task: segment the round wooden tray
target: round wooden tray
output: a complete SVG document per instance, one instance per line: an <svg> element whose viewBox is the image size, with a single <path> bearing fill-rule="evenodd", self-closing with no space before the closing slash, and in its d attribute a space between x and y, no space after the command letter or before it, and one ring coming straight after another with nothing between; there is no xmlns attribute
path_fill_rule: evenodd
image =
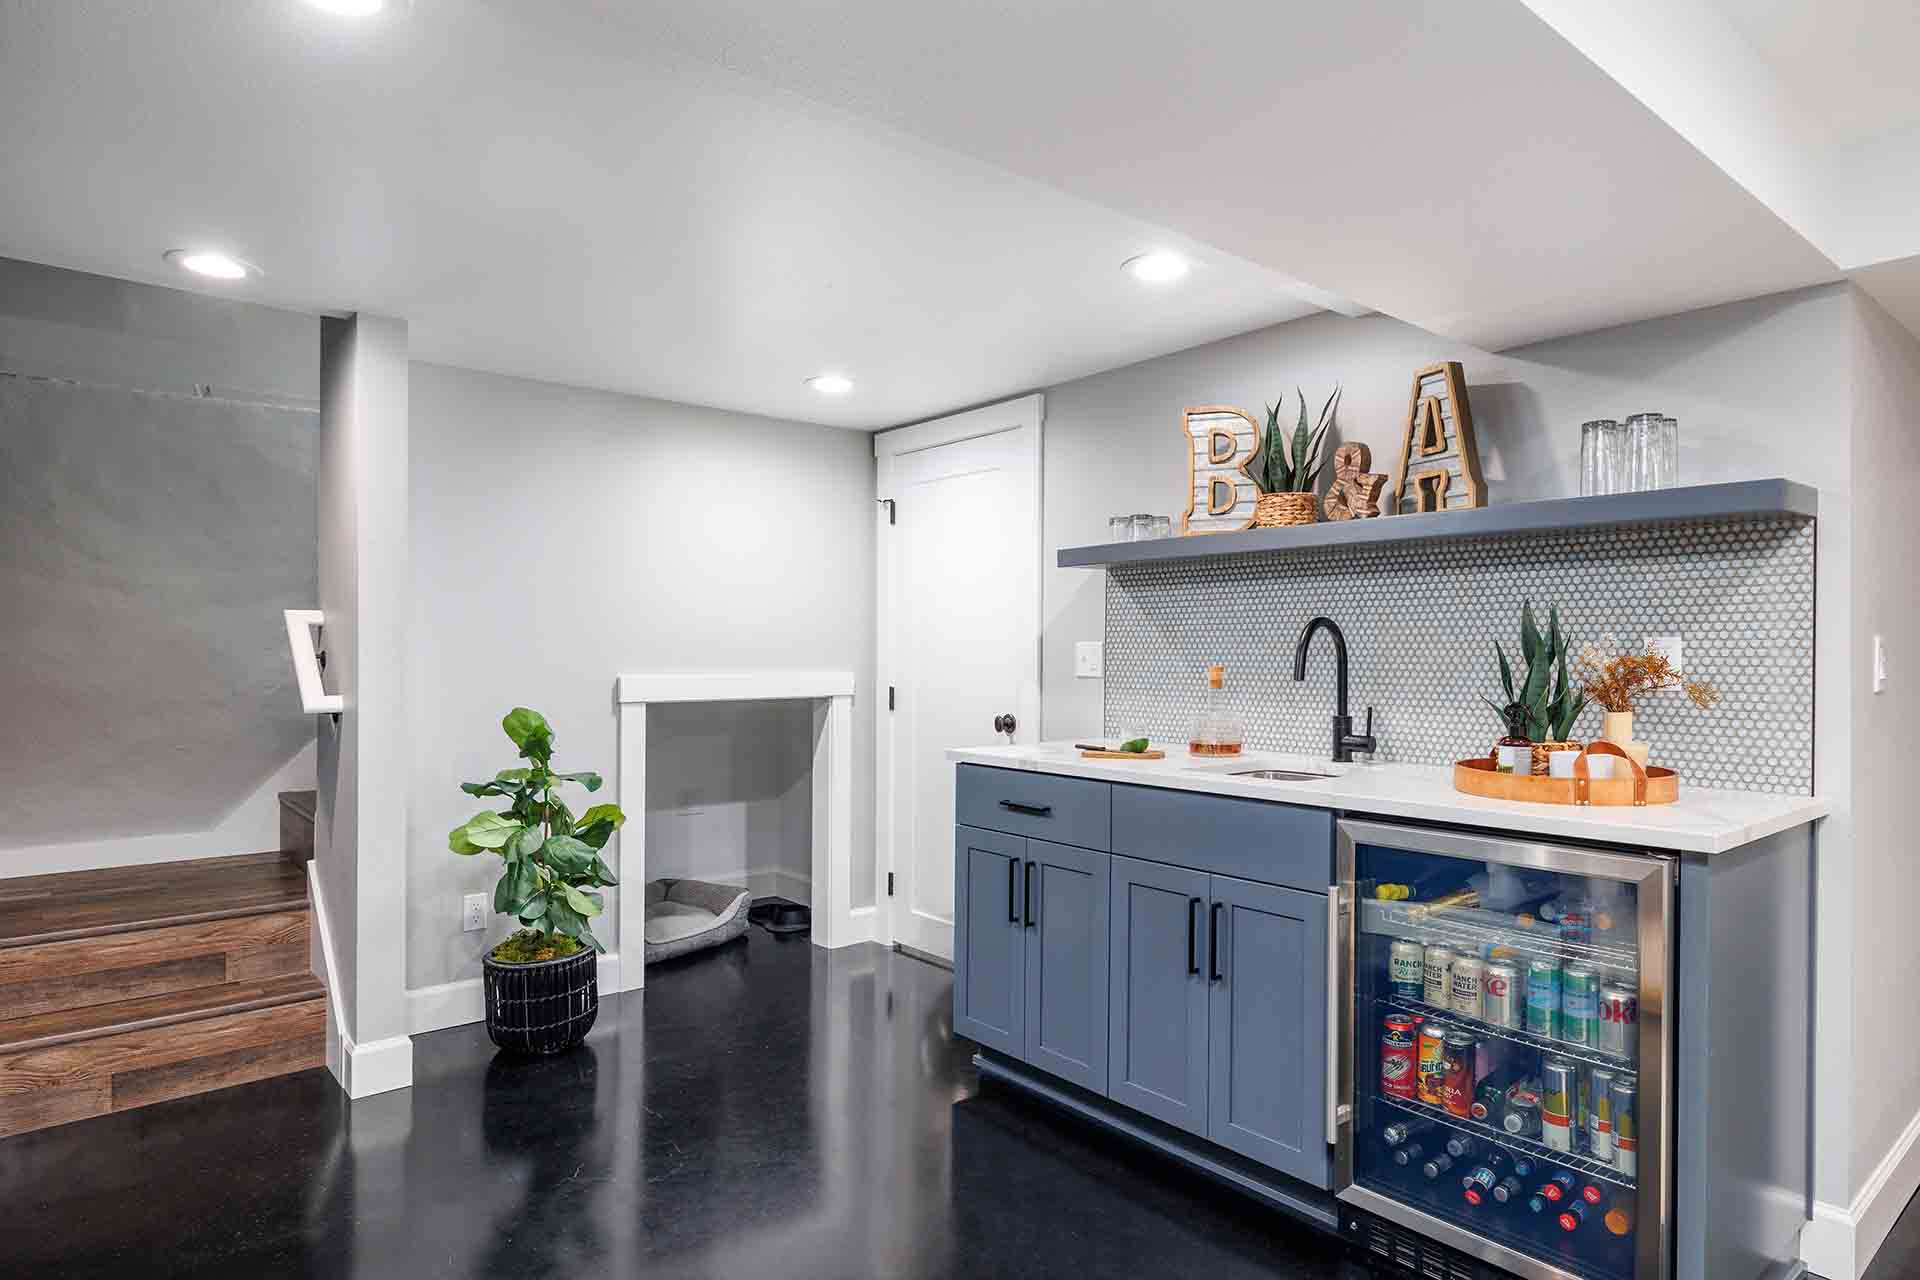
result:
<svg viewBox="0 0 1920 1280"><path fill-rule="evenodd" d="M1586 747L1575 762L1573 779L1499 772L1491 758L1460 760L1454 766L1453 785L1457 791L1486 798L1569 805L1643 805L1675 803L1679 794L1678 774L1672 770L1658 767L1643 768L1612 742L1597 741ZM1610 755L1626 764L1628 775L1602 779L1589 779L1587 759L1590 754Z"/></svg>

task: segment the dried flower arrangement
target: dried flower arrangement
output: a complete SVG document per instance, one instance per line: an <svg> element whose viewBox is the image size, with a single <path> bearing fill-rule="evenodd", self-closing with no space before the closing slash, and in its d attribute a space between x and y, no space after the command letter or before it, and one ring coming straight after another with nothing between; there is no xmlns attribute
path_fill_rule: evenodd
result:
<svg viewBox="0 0 1920 1280"><path fill-rule="evenodd" d="M1656 690L1678 686L1693 704L1702 710L1709 709L1720 701L1720 693L1708 682L1684 680L1664 655L1623 653L1608 657L1601 648L1589 644L1584 646L1574 664L1575 673L1586 698L1610 713L1632 713L1639 697ZM1609 636L1605 648L1612 649L1618 647Z"/></svg>

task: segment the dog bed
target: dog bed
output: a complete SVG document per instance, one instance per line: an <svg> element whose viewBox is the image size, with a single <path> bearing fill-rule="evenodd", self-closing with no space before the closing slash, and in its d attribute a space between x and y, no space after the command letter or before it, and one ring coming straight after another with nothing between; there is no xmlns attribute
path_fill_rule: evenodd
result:
<svg viewBox="0 0 1920 1280"><path fill-rule="evenodd" d="M651 963L724 943L744 934L748 928L747 911L751 900L748 890L740 886L722 885L691 879L662 879L649 882L646 887L645 938L645 962Z"/></svg>

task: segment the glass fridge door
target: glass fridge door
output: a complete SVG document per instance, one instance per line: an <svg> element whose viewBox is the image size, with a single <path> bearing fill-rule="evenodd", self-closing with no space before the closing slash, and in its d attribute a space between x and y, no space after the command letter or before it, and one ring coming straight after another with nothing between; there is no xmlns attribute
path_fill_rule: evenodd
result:
<svg viewBox="0 0 1920 1280"><path fill-rule="evenodd" d="M1525 1276L1649 1280L1666 1275L1666 994L1674 866L1661 859L1352 821L1341 823L1341 873L1353 901L1352 1004L1346 1047L1353 1121L1339 1156L1341 1197Z"/></svg>

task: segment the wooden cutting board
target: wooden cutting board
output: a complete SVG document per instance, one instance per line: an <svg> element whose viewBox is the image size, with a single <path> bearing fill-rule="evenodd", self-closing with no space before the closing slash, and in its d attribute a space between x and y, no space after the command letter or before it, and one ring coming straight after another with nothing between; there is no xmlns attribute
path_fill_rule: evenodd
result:
<svg viewBox="0 0 1920 1280"><path fill-rule="evenodd" d="M1158 749L1151 749L1141 752L1129 752L1102 750L1088 750L1084 749L1079 752L1082 759L1140 760L1160 760L1166 758L1166 752Z"/></svg>

